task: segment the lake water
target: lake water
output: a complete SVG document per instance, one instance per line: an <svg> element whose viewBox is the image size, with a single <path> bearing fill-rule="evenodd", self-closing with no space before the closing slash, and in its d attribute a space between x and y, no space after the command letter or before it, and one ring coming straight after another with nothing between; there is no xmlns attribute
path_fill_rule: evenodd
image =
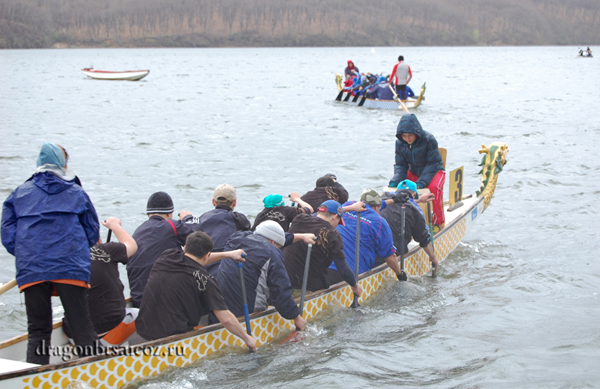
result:
<svg viewBox="0 0 600 389"><path fill-rule="evenodd" d="M144 221L147 197L160 189L172 194L177 211L184 209L199 214L211 209L212 190L223 182L238 189L238 210L253 218L262 208L262 198L269 193L307 192L324 173L334 173L355 200L366 187L382 188L393 175L395 129L402 112L361 109L335 102L334 78L351 58L362 72L390 72L397 56L403 54L413 71L414 91L427 81L426 100L416 113L425 130L431 132L448 151L447 170L465 166L465 194L479 188L479 147L499 140L511 147L493 202L460 246L443 262L438 279L415 277L404 283L391 282L357 311L341 308L330 311L310 324L303 342L262 347L257 355L227 352L139 385L144 388L236 387L422 387L597 387L600 374L596 365L600 358L599 241L595 226L600 188L600 163L597 155L600 144L600 84L598 59L576 58L577 47L546 47L416 48L154 49L0 50L0 134L2 138L0 192L2 199L32 174L42 142L61 143L71 154L70 168L80 177L101 218L117 215L130 233ZM26 319L22 296L14 289L0 297L0 340L26 331ZM105 70L152 69L141 82L112 82L87 79L78 69L91 66ZM4 249L0 250L0 282L15 278L14 259Z"/></svg>

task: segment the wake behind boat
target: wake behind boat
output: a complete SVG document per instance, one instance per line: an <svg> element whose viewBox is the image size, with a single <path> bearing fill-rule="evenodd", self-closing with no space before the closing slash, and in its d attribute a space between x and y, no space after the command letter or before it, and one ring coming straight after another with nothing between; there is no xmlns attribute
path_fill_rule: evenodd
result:
<svg viewBox="0 0 600 389"><path fill-rule="evenodd" d="M51 358L51 364L42 366L26 363L27 334L0 342L0 384L4 389L23 388L66 387L77 382L84 382L95 388L118 388L148 377L156 376L169 367L184 367L226 347L243 347L243 342L225 329L222 324L215 324L196 330L132 346L113 349L111 353L76 359L59 322L53 326L52 340L53 350L57 351ZM507 161L508 145L499 142L483 148L478 153L483 154L480 189L473 195L462 196L462 182L456 182L458 192L450 194L450 198L462 200L445 208L446 223L443 229L434 235L435 251L439 261L443 261L461 241L490 203L496 188L498 177ZM351 306L354 296L348 283L342 282L325 289L307 295L304 308L304 316L307 320L313 320L330 305ZM273 306L265 311L250 314L252 330L259 347L294 330L293 321L283 319ZM385 263L359 276L359 281L364 291L358 300L361 304L375 294L384 283L396 280L396 273ZM405 258L405 271L410 276L422 276L431 270L429 259L420 245L413 242ZM238 319L243 323L243 317Z"/></svg>
<svg viewBox="0 0 600 389"><path fill-rule="evenodd" d="M85 68L80 70L87 76L93 79L104 80L118 80L137 81L143 78L149 74L150 70L139 70L117 71L112 71L98 70L90 68Z"/></svg>

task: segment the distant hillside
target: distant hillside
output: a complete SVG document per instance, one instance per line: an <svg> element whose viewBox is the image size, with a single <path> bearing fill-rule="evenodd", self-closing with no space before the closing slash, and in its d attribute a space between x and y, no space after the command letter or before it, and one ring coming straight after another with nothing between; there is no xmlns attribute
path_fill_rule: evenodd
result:
<svg viewBox="0 0 600 389"><path fill-rule="evenodd" d="M0 48L91 47L246 47L269 46L410 46L495 45L591 45L600 43L600 0L372 0L361 2L353 0L0 0Z"/></svg>

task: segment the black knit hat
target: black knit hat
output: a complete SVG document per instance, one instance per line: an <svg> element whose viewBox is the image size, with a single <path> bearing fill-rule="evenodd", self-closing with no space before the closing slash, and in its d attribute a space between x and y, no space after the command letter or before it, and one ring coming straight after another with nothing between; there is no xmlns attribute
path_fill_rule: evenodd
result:
<svg viewBox="0 0 600 389"><path fill-rule="evenodd" d="M164 192L156 192L150 196L148 200L146 214L152 214L154 213L159 214L168 214L174 212L174 205L172 199L168 193Z"/></svg>

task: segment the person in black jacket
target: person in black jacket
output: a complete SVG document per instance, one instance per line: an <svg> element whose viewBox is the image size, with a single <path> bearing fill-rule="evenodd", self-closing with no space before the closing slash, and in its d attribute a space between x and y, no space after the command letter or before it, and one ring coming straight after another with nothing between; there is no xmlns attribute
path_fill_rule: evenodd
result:
<svg viewBox="0 0 600 389"><path fill-rule="evenodd" d="M345 224L342 217L343 211L364 211L364 204L359 202L343 209L337 201L329 200L319 206L315 216L303 214L297 216L290 229L290 233L311 233L318 237L312 248L307 284L307 292L312 292L323 289L327 289L330 285L327 281L328 267L334 262L343 280L350 285L354 294L358 296L362 293L362 288L356 279L353 271L348 265L343 248L343 240L336 228L339 224ZM308 247L305 242L296 242L284 248L284 254L286 269L292 285L295 290L301 290Z"/></svg>
<svg viewBox="0 0 600 389"><path fill-rule="evenodd" d="M328 200L333 200L341 204L347 203L349 197L346 189L337 181L337 177L332 174L327 174L317 180L315 189L304 194L301 199L310 205L315 210L324 202Z"/></svg>
<svg viewBox="0 0 600 389"><path fill-rule="evenodd" d="M164 252L157 260L153 267L145 290L136 324L137 333L145 340L153 340L191 331L198 325L201 317L211 312L215 315L228 331L241 338L251 350L256 350L256 341L252 336L248 335L234 315L228 310L216 280L206 271L205 266L213 261L221 259L226 255L240 261L244 260L241 256L242 250L225 253L211 253L212 247L212 241L206 233L199 231L188 235L183 253L180 249L171 249Z"/></svg>
<svg viewBox="0 0 600 389"><path fill-rule="evenodd" d="M408 252L408 243L413 239L420 245L436 268L439 264L430 240L430 233L420 208L409 200L409 198L414 198L416 192L406 189L401 189L394 193L386 192L381 197L383 201L387 203L386 207L380 210L380 215L385 218L392 230L394 245L398 251L395 255L399 256ZM403 240L401 235L402 209L403 203L405 207L405 232ZM393 203L385 200L394 199Z"/></svg>
<svg viewBox="0 0 600 389"><path fill-rule="evenodd" d="M438 143L435 137L428 132L424 131L417 118L414 114L408 114L403 116L397 127L396 139L394 175L388 186L395 188L401 182L407 179L416 183L417 189L426 188L435 196L433 203L433 219L434 231L443 228L445 221L443 206L443 188L445 180L445 175L442 158L438 148Z"/></svg>
<svg viewBox="0 0 600 389"><path fill-rule="evenodd" d="M258 225L255 232L244 231L235 232L225 246L226 251L241 249L247 254L243 269L249 313L267 310L268 306L273 304L283 318L293 320L296 327L302 331L305 322L300 313L299 309L292 297L292 287L286 271L283 254L280 249L285 243L285 233L279 224L271 220L267 220ZM222 260L216 277L229 310L236 316L244 316L240 275L237 264L231 257Z"/></svg>
<svg viewBox="0 0 600 389"><path fill-rule="evenodd" d="M252 230L255 230L258 225L267 220L272 220L279 224L285 232L289 232L289 227L295 217L302 213L312 214L314 210L310 205L302 200L298 192L292 192L289 199L294 203L298 203L298 207L290 206L286 206L282 196L278 194L272 194L265 197L263 201L265 208L256 216Z"/></svg>

